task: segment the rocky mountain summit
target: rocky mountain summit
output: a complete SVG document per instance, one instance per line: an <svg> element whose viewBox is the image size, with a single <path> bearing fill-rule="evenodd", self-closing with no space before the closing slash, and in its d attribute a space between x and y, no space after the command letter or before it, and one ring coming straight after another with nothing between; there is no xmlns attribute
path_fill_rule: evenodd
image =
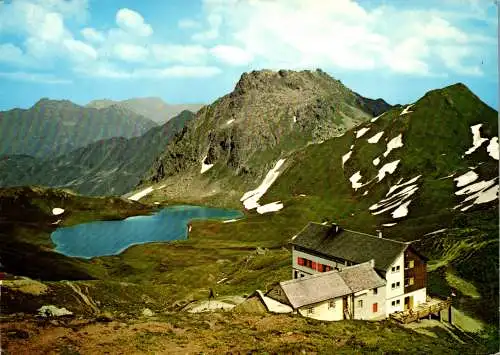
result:
<svg viewBox="0 0 500 355"><path fill-rule="evenodd" d="M339 81L319 69L315 71L266 70L256 71L243 74L232 92L220 98L210 105L203 107L197 114L197 119L187 126L180 136L169 145L148 176L148 180L157 181L180 172L198 172L203 165L206 169L215 165L231 175L252 179L262 174L272 158L310 144L318 143L333 137L342 135L347 130L371 118L375 107L371 102L348 89ZM376 112L389 108L389 104L377 100Z"/></svg>

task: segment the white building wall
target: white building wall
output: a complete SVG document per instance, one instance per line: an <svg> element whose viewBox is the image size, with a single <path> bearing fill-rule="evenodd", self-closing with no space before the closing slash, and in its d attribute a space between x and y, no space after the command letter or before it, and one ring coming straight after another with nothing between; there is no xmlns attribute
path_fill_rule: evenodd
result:
<svg viewBox="0 0 500 355"><path fill-rule="evenodd" d="M386 303L385 308L387 316L392 313L404 310L404 296L403 298L404 290L404 253L401 253L395 260L392 265L390 265L386 271ZM392 289L392 284L397 284L395 283L399 282L399 287ZM391 271L393 267L398 267L399 265L399 270L395 271ZM394 301L396 304L392 305Z"/></svg>
<svg viewBox="0 0 500 355"><path fill-rule="evenodd" d="M426 293L426 288L424 288L405 294L404 295L403 300L404 302L404 298L408 296L413 296L413 306L414 308L421 304L426 303L427 294Z"/></svg>
<svg viewBox="0 0 500 355"><path fill-rule="evenodd" d="M343 320L343 304L342 297L333 300L335 307L330 309L329 305L329 301L325 301L314 305L305 306L298 309L298 313L305 317L307 317L319 320L330 321L334 321ZM310 314L310 308L313 311Z"/></svg>
<svg viewBox="0 0 500 355"><path fill-rule="evenodd" d="M340 269L344 268L346 263L337 263L333 261L316 256L303 252L295 250L293 247L292 254L292 278L296 278L295 277L294 269L301 273L305 275L309 275L319 273L318 271L308 267L304 266L298 265L297 260L300 257L308 259L317 264L319 263L323 265L328 265L332 267L333 270L336 267Z"/></svg>
<svg viewBox="0 0 500 355"><path fill-rule="evenodd" d="M354 295L354 319L366 320L373 319L385 318L386 314L385 307L386 309L386 299L385 294L386 289L385 286L380 286L382 287L377 288L377 293L375 294L373 289L366 290L358 292ZM373 313L373 304L377 302L377 312ZM363 305L360 309L359 304L360 299L362 301Z"/></svg>

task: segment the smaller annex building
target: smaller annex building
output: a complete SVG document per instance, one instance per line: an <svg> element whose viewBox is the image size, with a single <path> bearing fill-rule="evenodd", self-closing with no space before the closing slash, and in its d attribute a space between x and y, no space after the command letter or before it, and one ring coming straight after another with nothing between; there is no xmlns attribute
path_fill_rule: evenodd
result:
<svg viewBox="0 0 500 355"><path fill-rule="evenodd" d="M386 318L385 303L386 298L385 293L386 280L379 276L374 269L374 260L347 267L340 270L329 271L281 282L267 292L266 296L289 306L296 312L304 316L320 320L337 321L335 320L351 319L370 320Z"/></svg>

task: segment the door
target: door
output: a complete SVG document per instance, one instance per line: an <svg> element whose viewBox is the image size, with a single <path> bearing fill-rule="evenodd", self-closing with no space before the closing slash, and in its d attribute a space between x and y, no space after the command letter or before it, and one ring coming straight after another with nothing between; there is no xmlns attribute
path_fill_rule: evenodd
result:
<svg viewBox="0 0 500 355"><path fill-rule="evenodd" d="M408 310L413 308L413 296L406 296L404 300L404 310Z"/></svg>
<svg viewBox="0 0 500 355"><path fill-rule="evenodd" d="M343 315L344 319L348 319L348 298L349 297L345 296L343 298Z"/></svg>

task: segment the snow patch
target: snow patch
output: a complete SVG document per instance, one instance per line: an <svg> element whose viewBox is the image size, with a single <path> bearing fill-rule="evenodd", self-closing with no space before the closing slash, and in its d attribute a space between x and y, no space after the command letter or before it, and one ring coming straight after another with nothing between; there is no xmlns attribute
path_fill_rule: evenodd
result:
<svg viewBox="0 0 500 355"><path fill-rule="evenodd" d="M456 195L468 195L460 204L454 207L454 209L461 207L461 211L465 211L470 208L477 204L481 204L491 202L498 199L498 194L499 186L497 180L500 178L496 177L491 180L487 181L481 181L471 185L469 185L464 188L460 190L455 192Z"/></svg>
<svg viewBox="0 0 500 355"><path fill-rule="evenodd" d="M351 145L350 148L351 151L353 149L355 145Z"/></svg>
<svg viewBox="0 0 500 355"><path fill-rule="evenodd" d="M229 125L235 121L235 119L231 119L227 121L226 124Z"/></svg>
<svg viewBox="0 0 500 355"><path fill-rule="evenodd" d="M373 144L377 143L383 135L384 133L384 131L382 131L378 133L373 136L367 140L369 142L367 143Z"/></svg>
<svg viewBox="0 0 500 355"><path fill-rule="evenodd" d="M489 144L487 148L487 152L488 152L490 156L496 160L499 160L499 144L498 137L495 137L491 139Z"/></svg>
<svg viewBox="0 0 500 355"><path fill-rule="evenodd" d="M398 136L390 140L387 144L387 148L385 152L383 154L384 157L387 157L390 152L394 149L398 148L403 147L402 136L401 132Z"/></svg>
<svg viewBox="0 0 500 355"><path fill-rule="evenodd" d="M166 187L166 185L162 185L157 189L162 189Z"/></svg>
<svg viewBox="0 0 500 355"><path fill-rule="evenodd" d="M397 160L390 163L385 164L379 171L377 176L379 183L386 175L387 174L393 174L397 167L400 161L401 160Z"/></svg>
<svg viewBox="0 0 500 355"><path fill-rule="evenodd" d="M274 202L261 206L257 207L257 212L260 214L264 214L270 212L274 212L282 209L284 206L279 200L278 202Z"/></svg>
<svg viewBox="0 0 500 355"><path fill-rule="evenodd" d="M57 225L63 220L59 219L58 220L50 224Z"/></svg>
<svg viewBox="0 0 500 355"><path fill-rule="evenodd" d="M397 223L384 223L386 224L382 224L382 226L387 227L391 227L395 225L397 225Z"/></svg>
<svg viewBox="0 0 500 355"><path fill-rule="evenodd" d="M202 174L207 171L211 168L212 168L214 164L206 164L205 161L207 157L206 155L203 159L202 164L201 170L200 173Z"/></svg>
<svg viewBox="0 0 500 355"><path fill-rule="evenodd" d="M69 315L73 315L73 313L65 308L59 308L53 305L44 305L38 309L39 315L43 317L57 317Z"/></svg>
<svg viewBox="0 0 500 355"><path fill-rule="evenodd" d="M356 138L360 138L366 133L370 130L370 127L367 127L363 128L356 132Z"/></svg>
<svg viewBox="0 0 500 355"><path fill-rule="evenodd" d="M259 207L260 205L258 201L266 192L279 176L279 172L278 171L285 161L285 159L279 159L273 168L269 171L264 179L257 189L249 191L244 194L240 200L244 205L247 210L253 209Z"/></svg>
<svg viewBox="0 0 500 355"><path fill-rule="evenodd" d="M362 196L364 196L368 195L368 190L364 192Z"/></svg>
<svg viewBox="0 0 500 355"><path fill-rule="evenodd" d="M297 121L297 119L295 115L293 117L293 122L296 123Z"/></svg>
<svg viewBox="0 0 500 355"><path fill-rule="evenodd" d="M408 207L411 202L411 200L408 201L402 204L395 210L392 213L393 218L401 218L408 215Z"/></svg>
<svg viewBox="0 0 500 355"><path fill-rule="evenodd" d="M481 146L484 142L488 141L488 139L486 138L482 138L481 135L480 129L482 126L482 124L478 124L470 127L473 137L473 146L464 153L468 155L472 153Z"/></svg>
<svg viewBox="0 0 500 355"><path fill-rule="evenodd" d="M237 221L241 219L230 219L228 220L224 220L223 223L232 223Z"/></svg>
<svg viewBox="0 0 500 355"><path fill-rule="evenodd" d="M403 111L400 114L400 116L402 116L409 113L413 112L415 111L409 111L409 109L413 106L415 105L413 104L408 105L405 109L404 107Z"/></svg>
<svg viewBox="0 0 500 355"><path fill-rule="evenodd" d="M450 178L454 176L456 174L454 173L453 173L449 175L438 179L438 180L442 180Z"/></svg>
<svg viewBox="0 0 500 355"><path fill-rule="evenodd" d="M153 187L149 187L129 197L130 200L137 201L141 199L143 197L147 195L153 191L154 190Z"/></svg>
<svg viewBox="0 0 500 355"><path fill-rule="evenodd" d="M412 200L408 199L418 191L418 187L415 183L422 175L416 176L401 184L402 180L399 180L397 184L391 187L385 198L381 200L377 203L369 207L369 209L373 215L381 214L393 210L392 214L393 218L400 218L406 216L408 213L408 206ZM401 191L396 192L397 190Z"/></svg>
<svg viewBox="0 0 500 355"><path fill-rule="evenodd" d="M156 201L154 203L155 205L159 205L161 203Z"/></svg>
<svg viewBox="0 0 500 355"><path fill-rule="evenodd" d="M351 156L352 154L352 150L349 151L349 152L342 156L342 167L344 167L344 165Z"/></svg>
<svg viewBox="0 0 500 355"><path fill-rule="evenodd" d="M375 122L381 117L386 113L384 113L371 119L370 122Z"/></svg>
<svg viewBox="0 0 500 355"><path fill-rule="evenodd" d="M378 166L380 162L380 158L378 156L377 158L373 160L373 164L374 166Z"/></svg>
<svg viewBox="0 0 500 355"><path fill-rule="evenodd" d="M444 229L440 229L426 234L423 236L429 236L445 232L447 230L445 227Z"/></svg>
<svg viewBox="0 0 500 355"><path fill-rule="evenodd" d="M361 187L364 185L359 182L362 178L360 171L358 171L349 178L350 181L354 190L356 190Z"/></svg>
<svg viewBox="0 0 500 355"><path fill-rule="evenodd" d="M468 172L454 179L457 183L456 184L457 187L461 187L469 184L474 181L478 178L478 174L477 174L473 171L468 171Z"/></svg>
<svg viewBox="0 0 500 355"><path fill-rule="evenodd" d="M59 215L63 213L64 213L64 209L60 208L53 208L52 210L52 214L55 215Z"/></svg>

